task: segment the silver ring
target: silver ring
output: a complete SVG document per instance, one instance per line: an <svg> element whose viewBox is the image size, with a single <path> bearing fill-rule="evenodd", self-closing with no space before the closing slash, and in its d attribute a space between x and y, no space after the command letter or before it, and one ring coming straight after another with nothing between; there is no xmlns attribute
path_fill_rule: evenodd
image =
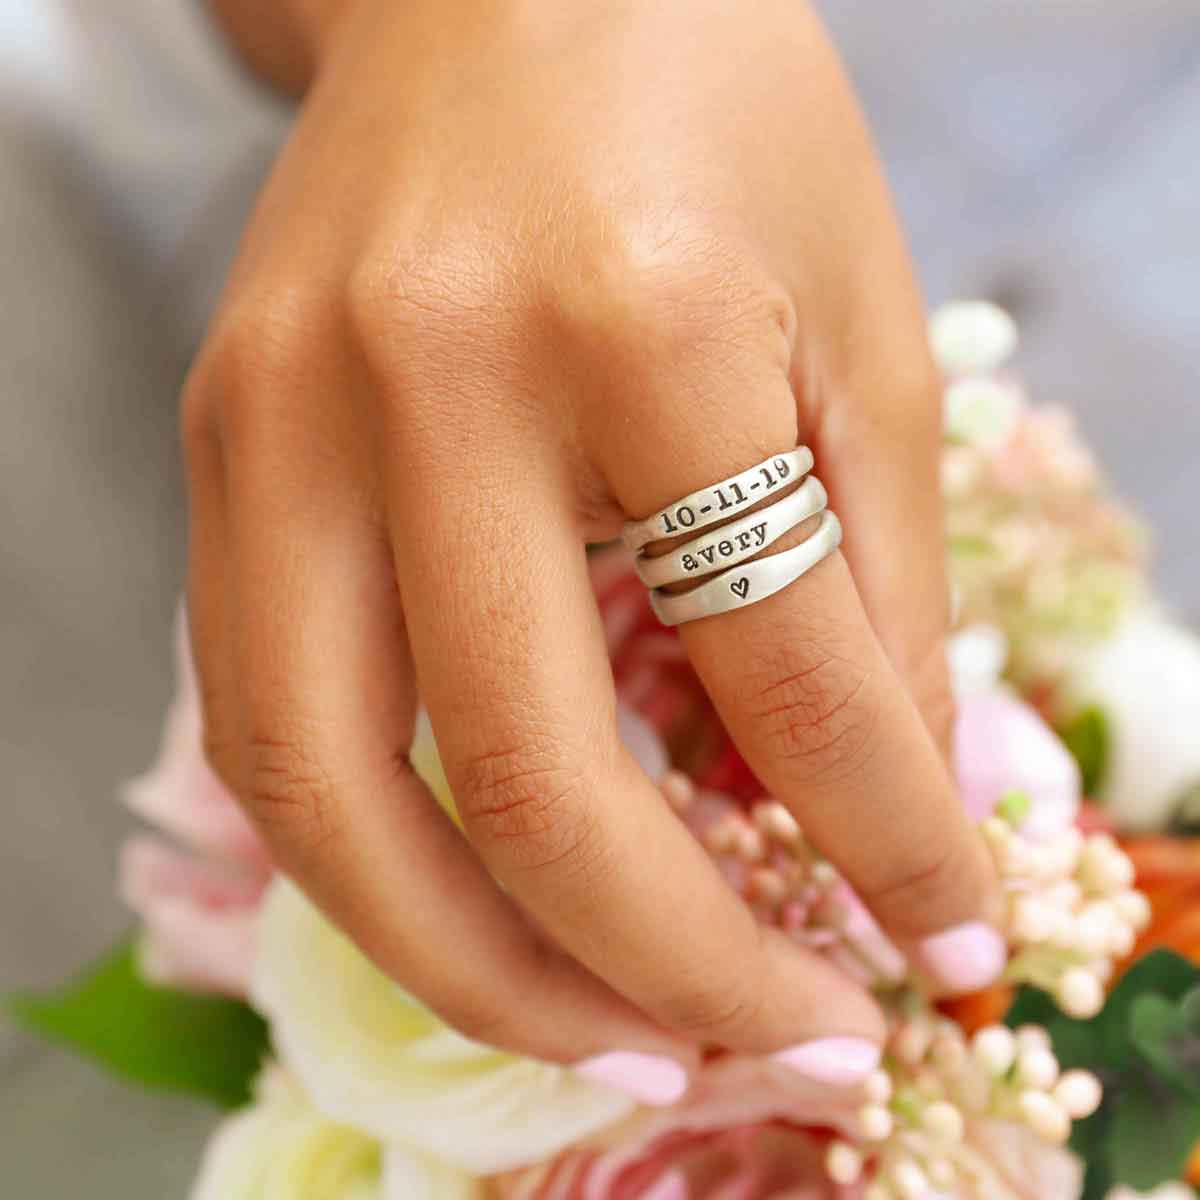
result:
<svg viewBox="0 0 1200 1200"><path fill-rule="evenodd" d="M635 566L641 580L650 589L705 576L717 570L733 566L750 558L805 520L824 510L827 504L826 491L816 475L809 475L800 487L774 503L705 535L687 542L660 556L649 558L643 553L636 557Z"/></svg>
<svg viewBox="0 0 1200 1200"><path fill-rule="evenodd" d="M626 545L635 550L640 550L651 541L669 538L706 528L736 515L739 511L756 503L777 488L801 478L813 468L813 453L806 447L801 447L773 456L742 472L718 483L692 493L645 519L626 522L621 535Z"/></svg>
<svg viewBox="0 0 1200 1200"><path fill-rule="evenodd" d="M649 598L655 614L664 625L672 626L750 605L782 590L824 559L840 545L842 537L841 524L832 510L825 509L819 528L801 544L784 552L729 569L689 592L675 595L652 591Z"/></svg>

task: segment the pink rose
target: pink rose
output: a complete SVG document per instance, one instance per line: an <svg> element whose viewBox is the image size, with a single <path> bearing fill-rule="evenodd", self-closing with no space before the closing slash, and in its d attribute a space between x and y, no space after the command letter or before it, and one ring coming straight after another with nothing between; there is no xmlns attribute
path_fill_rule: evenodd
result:
<svg viewBox="0 0 1200 1200"><path fill-rule="evenodd" d="M955 736L956 774L963 802L972 818L981 822L1007 793L1024 792L1031 802L1030 812L1020 830L1025 836L1042 840L1070 827L1076 821L1081 801L1081 780L1078 766L1061 742L1034 709L1007 692L999 689L967 696L960 701Z"/></svg>
<svg viewBox="0 0 1200 1200"><path fill-rule="evenodd" d="M831 1134L852 1130L855 1111L861 1101L856 1089L832 1089L826 1085L809 1084L791 1072L765 1061L728 1057L716 1060L700 1074L684 1102L670 1110L638 1113L628 1124L594 1142L568 1151L548 1165L514 1172L495 1181L492 1196L502 1200L857 1200L861 1189L836 1187L828 1180L822 1163Z"/></svg>
<svg viewBox="0 0 1200 1200"><path fill-rule="evenodd" d="M204 759L200 707L184 620L180 617L176 640L177 690L168 713L157 761L147 773L127 786L124 798L130 809L168 835L170 840L142 833L132 835L122 849L119 872L120 895L144 922L141 967L154 982L190 989L245 995L254 953L254 925L259 903L272 871L266 848L230 794Z"/></svg>

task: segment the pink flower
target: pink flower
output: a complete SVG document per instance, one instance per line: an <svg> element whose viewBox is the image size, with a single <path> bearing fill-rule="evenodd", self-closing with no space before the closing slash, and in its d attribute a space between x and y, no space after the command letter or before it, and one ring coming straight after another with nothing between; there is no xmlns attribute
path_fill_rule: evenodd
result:
<svg viewBox="0 0 1200 1200"><path fill-rule="evenodd" d="M261 898L272 871L266 848L226 788L204 760L200 707L185 625L181 616L176 637L177 691L168 713L157 761L145 775L127 785L124 798L129 808L168 835L170 840L142 833L132 835L121 850L118 887L124 900L144 921L141 968L154 982L195 990L245 995L254 955L254 925Z"/></svg>
<svg viewBox="0 0 1200 1200"><path fill-rule="evenodd" d="M831 1141L840 1136L853 1140L861 1097L857 1089L836 1090L807 1082L767 1062L727 1056L708 1065L683 1103L672 1110L639 1113L618 1129L564 1153L549 1163L494 1178L485 1194L489 1200L862 1200L868 1180L844 1187L831 1182L825 1166ZM963 1200L1046 1200L1079 1195L1082 1180L1079 1160L1064 1148L1042 1141L1023 1125L991 1117L968 1121L962 1140L946 1148L957 1170L953 1194Z"/></svg>
<svg viewBox="0 0 1200 1200"><path fill-rule="evenodd" d="M1006 794L1018 792L1027 795L1032 805L1020 832L1033 839L1045 839L1073 825L1081 802L1081 781L1077 764L1051 729L1031 707L1002 689L965 696L960 702L955 739L956 774L964 805L974 820L983 821Z"/></svg>
<svg viewBox="0 0 1200 1200"><path fill-rule="evenodd" d="M595 1141L566 1152L547 1165L511 1173L495 1181L491 1195L500 1200L855 1200L862 1190L837 1187L829 1181L822 1162L832 1134L853 1129L855 1108L861 1101L856 1089L840 1090L808 1083L790 1071L766 1061L729 1057L717 1059L700 1074L686 1100L672 1110L639 1113L629 1123Z"/></svg>

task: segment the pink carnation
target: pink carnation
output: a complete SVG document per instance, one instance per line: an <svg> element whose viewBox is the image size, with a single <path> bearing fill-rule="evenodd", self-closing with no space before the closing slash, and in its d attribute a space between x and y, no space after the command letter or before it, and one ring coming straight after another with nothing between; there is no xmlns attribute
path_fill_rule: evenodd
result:
<svg viewBox="0 0 1200 1200"><path fill-rule="evenodd" d="M145 775L129 784L124 795L129 808L167 835L169 839L143 833L133 834L122 848L119 872L120 894L144 922L140 961L147 976L163 985L245 995L254 955L254 926L259 904L272 870L266 848L230 793L204 759L200 705L184 620L179 620L176 641L177 691L169 710L157 761Z"/></svg>

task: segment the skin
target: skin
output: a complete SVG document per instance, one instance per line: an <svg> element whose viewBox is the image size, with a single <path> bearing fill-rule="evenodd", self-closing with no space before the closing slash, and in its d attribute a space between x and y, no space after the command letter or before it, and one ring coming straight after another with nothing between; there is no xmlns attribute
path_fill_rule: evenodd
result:
<svg viewBox="0 0 1200 1200"><path fill-rule="evenodd" d="M802 948L758 927L617 740L613 689L583 550L682 495L806 441L847 532L843 550L770 600L682 627L683 644L747 760L904 945L989 914L995 881L944 763L951 711L942 648L948 613L937 483L941 388L927 352L921 301L873 149L843 72L814 15L798 0L574 0L429 0L236 4L220 0L218 13L254 68L304 97L294 131L263 193L184 393L183 420L192 499L189 604L211 760L264 832L278 860L381 967L467 1035L563 1063L619 1047L691 1058L703 1043L763 1053L827 1035L882 1036L881 1016L869 995ZM428 708L466 833L444 818L407 762L419 694Z"/></svg>

